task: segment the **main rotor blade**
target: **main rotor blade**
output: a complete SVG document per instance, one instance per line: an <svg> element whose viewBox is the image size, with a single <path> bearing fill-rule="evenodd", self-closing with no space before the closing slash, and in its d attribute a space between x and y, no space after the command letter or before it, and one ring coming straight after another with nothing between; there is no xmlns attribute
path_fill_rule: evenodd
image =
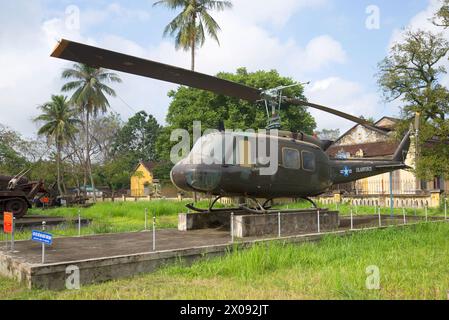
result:
<svg viewBox="0 0 449 320"><path fill-rule="evenodd" d="M94 67L100 67L151 78L196 88L210 91L215 93L250 101L256 101L261 99L261 92L260 90L227 80L177 67L116 52L95 47L63 39L59 43L51 55L53 57L59 58L85 64Z"/></svg>
<svg viewBox="0 0 449 320"><path fill-rule="evenodd" d="M383 133L383 130L377 127L371 123L363 119L331 108L301 100L297 99L292 99L288 98L284 100L287 103L296 105L301 106L305 106L320 110L340 117L359 124L377 131L382 131Z"/></svg>
<svg viewBox="0 0 449 320"><path fill-rule="evenodd" d="M271 97L266 97L262 91L245 85L197 72L165 64L132 56L75 42L62 39L50 56L88 65L94 67L100 67L169 82L209 91L253 102ZM296 99L290 99L288 98L284 100L291 104L310 107L324 111L373 129L381 130L365 120L328 107Z"/></svg>

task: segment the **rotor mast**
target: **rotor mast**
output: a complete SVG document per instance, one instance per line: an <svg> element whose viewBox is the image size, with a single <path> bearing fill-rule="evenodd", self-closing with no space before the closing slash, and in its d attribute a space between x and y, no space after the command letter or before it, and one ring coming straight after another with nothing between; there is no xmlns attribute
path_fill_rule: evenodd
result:
<svg viewBox="0 0 449 320"><path fill-rule="evenodd" d="M276 129L280 129L281 125L280 110L282 103L286 97L282 95L283 90L290 88L309 84L310 82L305 83L297 83L290 85L285 86L281 86L271 89L262 92L262 100L265 104L267 115L268 120L266 129L269 130ZM269 110L271 108L271 116Z"/></svg>

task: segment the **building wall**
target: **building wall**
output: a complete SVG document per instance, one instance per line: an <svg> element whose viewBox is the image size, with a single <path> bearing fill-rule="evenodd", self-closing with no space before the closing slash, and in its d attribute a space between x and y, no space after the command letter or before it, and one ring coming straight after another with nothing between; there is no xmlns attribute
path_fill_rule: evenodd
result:
<svg viewBox="0 0 449 320"><path fill-rule="evenodd" d="M146 195L145 193L145 189L144 185L147 183L151 184L153 181L153 177L151 173L141 164L140 164L131 178L131 196L136 197L142 197ZM137 176L136 175L137 172L141 172L141 177Z"/></svg>
<svg viewBox="0 0 449 320"><path fill-rule="evenodd" d="M339 139L334 145L341 146L353 145L355 144L375 142L384 141L388 141L388 136L384 135L373 130L370 130L360 125L358 125L351 130L344 136Z"/></svg>

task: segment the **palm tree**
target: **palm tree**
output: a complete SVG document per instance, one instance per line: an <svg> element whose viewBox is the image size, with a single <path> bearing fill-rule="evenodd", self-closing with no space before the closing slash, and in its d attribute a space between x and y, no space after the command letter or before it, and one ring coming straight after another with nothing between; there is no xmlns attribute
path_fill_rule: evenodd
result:
<svg viewBox="0 0 449 320"><path fill-rule="evenodd" d="M90 156L90 141L89 124L91 116L96 116L100 113L106 112L109 105L106 95L116 97L115 91L106 84L114 82L118 83L122 82L120 78L117 74L109 72L102 68L96 68L83 64L74 64L72 68L64 70L62 74L63 79L71 80L62 87L62 91L74 91L71 101L80 108L84 119L85 149L85 172L90 178L92 188L95 188L92 172L92 168ZM86 177L83 185L86 187ZM96 201L96 196L94 191L94 201Z"/></svg>
<svg viewBox="0 0 449 320"><path fill-rule="evenodd" d="M212 38L219 43L217 33L221 30L219 26L209 13L212 10L222 11L233 6L230 1L196 0L162 0L154 3L154 6L159 5L164 5L169 8L174 10L182 7L182 12L177 15L165 28L164 32L164 36L170 35L175 37L175 45L177 50L181 48L186 51L191 49L191 70L195 70L195 51L198 46L203 46L206 38L206 32Z"/></svg>
<svg viewBox="0 0 449 320"><path fill-rule="evenodd" d="M43 122L42 127L38 130L38 135L42 135L46 136L49 142L51 141L55 143L57 152L56 160L57 168L57 183L59 194L62 195L63 191L61 185L61 152L62 148L77 130L77 126L80 122L76 116L76 111L68 100L66 96L58 95L52 95L51 101L47 102L39 107L43 113L34 119L35 122Z"/></svg>

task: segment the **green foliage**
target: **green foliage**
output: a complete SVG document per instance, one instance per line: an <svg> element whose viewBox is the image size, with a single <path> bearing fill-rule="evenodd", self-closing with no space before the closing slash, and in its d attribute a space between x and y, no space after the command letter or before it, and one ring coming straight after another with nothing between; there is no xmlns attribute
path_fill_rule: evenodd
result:
<svg viewBox="0 0 449 320"><path fill-rule="evenodd" d="M220 121L224 121L226 128L233 129L254 129L265 128L267 121L266 112L264 106L233 98L215 94L201 90L183 87L181 87L176 91L170 91L169 96L174 99L170 105L167 117L167 123L174 128L183 128L191 130L193 125L193 121L201 121L203 128L217 129L219 126ZM294 84L293 79L280 76L278 72L274 70L268 71L259 71L250 73L244 68L239 68L235 74L229 73L218 73L218 77L224 79L247 85L256 88L267 89ZM282 128L286 130L295 131L302 131L311 134L316 126L315 121L305 109L294 105L284 105L281 111ZM285 91L285 94L289 96L304 99L302 86L298 86Z"/></svg>
<svg viewBox="0 0 449 320"><path fill-rule="evenodd" d="M201 121L202 130L211 129L218 129L221 121L223 121L227 129L237 129L241 130L266 128L267 118L265 106L221 95L217 95L210 92L181 86L178 90L169 92L169 96L173 99L169 107L167 118L168 127L162 133L158 142L158 150L164 159L168 159L168 155L172 145L169 140L171 130L180 128L192 131L194 121ZM251 86L255 88L267 89L294 84L293 79L280 76L276 70L266 71L249 72L244 68L239 68L236 73L219 73L217 77ZM315 120L304 108L292 105L284 105L281 110L282 129L293 131L302 131L311 135L316 126ZM304 99L302 86L286 89L284 93L289 96Z"/></svg>
<svg viewBox="0 0 449 320"><path fill-rule="evenodd" d="M63 92L73 91L71 101L89 114L97 115L97 114L106 112L109 104L105 94L114 97L117 95L113 89L106 85L108 83L118 83L123 82L117 74L109 72L102 68L96 68L83 64L76 63L71 68L63 70L62 78L68 80L73 80L66 83L62 88Z"/></svg>
<svg viewBox="0 0 449 320"><path fill-rule="evenodd" d="M23 140L17 132L13 131L2 125L0 125L0 174L10 175L14 175L18 173L29 165L27 159L21 154L19 150Z"/></svg>
<svg viewBox="0 0 449 320"><path fill-rule="evenodd" d="M444 0L443 3L443 5L434 16L433 23L438 26L443 26L441 27L448 28L449 26L449 0Z"/></svg>
<svg viewBox="0 0 449 320"><path fill-rule="evenodd" d="M148 114L144 111L140 111L128 120L118 133L113 146L113 152L115 156L127 156L133 164L134 167L139 161L154 161L158 159L158 156L156 152L156 141L161 130L161 126L157 122L157 121L152 115Z"/></svg>
<svg viewBox="0 0 449 320"><path fill-rule="evenodd" d="M42 113L34 119L35 122L42 123L42 127L39 128L38 134L47 138L48 143L55 143L57 152L56 153L57 183L59 194L63 194L61 168L61 154L62 148L73 136L78 131L77 126L80 122L76 116L76 112L65 96L59 96L53 95L50 101L44 104L39 107Z"/></svg>
<svg viewBox="0 0 449 320"><path fill-rule="evenodd" d="M95 168L96 180L102 185L107 185L112 192L120 189L129 188L131 175L133 168L137 165L129 157L123 156L118 157L114 158L102 165Z"/></svg>
<svg viewBox="0 0 449 320"><path fill-rule="evenodd" d="M173 166L174 165L169 162L162 162L158 164L153 168L153 173L154 177L160 180L167 181L171 180L170 179L170 172Z"/></svg>
<svg viewBox="0 0 449 320"><path fill-rule="evenodd" d="M448 120L449 108L449 90L441 84L441 79L448 72L440 62L446 58L449 50L449 42L440 35L425 31L406 31L404 41L394 45L389 55L379 65L378 81L387 102L400 99L404 104L401 109L403 120L397 128L401 133L409 128L414 121L416 113L420 115L419 131L418 149L419 153L416 172L419 177L424 179L442 175L449 177L449 144L447 143L449 135L449 124Z"/></svg>
<svg viewBox="0 0 449 320"><path fill-rule="evenodd" d="M38 131L38 135L46 136L49 142L54 142L60 147L69 140L77 130L77 126L80 122L76 117L76 112L65 96L59 95L53 95L50 101L40 106L39 109L41 110L42 114L35 118L34 121L42 124Z"/></svg>
<svg viewBox="0 0 449 320"><path fill-rule="evenodd" d="M218 24L209 13L211 10L222 11L227 8L231 8L233 4L229 1L201 0L162 0L154 3L154 5L163 5L172 10L179 9L183 10L165 27L164 36L170 35L175 38L175 45L176 49L182 49L186 51L190 49L192 53L192 71L195 67L195 49L204 45L207 34L219 44L218 33L221 30Z"/></svg>

